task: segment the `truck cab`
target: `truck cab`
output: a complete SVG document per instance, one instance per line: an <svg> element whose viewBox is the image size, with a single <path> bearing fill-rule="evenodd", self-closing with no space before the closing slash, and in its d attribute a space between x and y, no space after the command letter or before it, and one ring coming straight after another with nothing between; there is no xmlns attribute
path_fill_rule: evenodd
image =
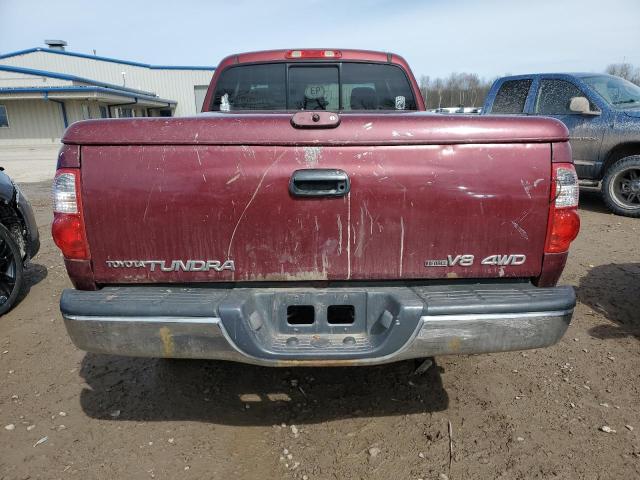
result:
<svg viewBox="0 0 640 480"><path fill-rule="evenodd" d="M605 203L616 214L640 218L640 87L618 77L594 73L556 73L551 74L537 74L503 77L496 80L490 90L483 108L483 115L510 115L543 116L555 118L563 122L569 130L574 163L582 186L601 187Z"/></svg>

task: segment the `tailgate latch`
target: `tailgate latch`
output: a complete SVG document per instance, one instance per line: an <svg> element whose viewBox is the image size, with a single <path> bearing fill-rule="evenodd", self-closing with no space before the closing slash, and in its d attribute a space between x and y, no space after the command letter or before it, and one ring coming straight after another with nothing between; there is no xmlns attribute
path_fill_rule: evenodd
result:
<svg viewBox="0 0 640 480"><path fill-rule="evenodd" d="M294 114L291 119L291 123L294 128L336 128L340 123L340 117L338 113L326 111L301 111Z"/></svg>

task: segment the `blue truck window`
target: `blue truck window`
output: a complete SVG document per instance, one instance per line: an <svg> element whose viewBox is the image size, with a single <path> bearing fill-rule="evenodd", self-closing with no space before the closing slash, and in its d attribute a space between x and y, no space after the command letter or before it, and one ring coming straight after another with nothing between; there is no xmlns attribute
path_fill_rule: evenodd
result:
<svg viewBox="0 0 640 480"><path fill-rule="evenodd" d="M531 78L530 79L514 80L505 81L499 88L492 106L491 113L504 114L520 114L524 112L525 104L532 82Z"/></svg>
<svg viewBox="0 0 640 480"><path fill-rule="evenodd" d="M555 79L545 79L541 81L535 104L535 113L543 115L561 115L576 114L576 112L571 111L569 107L572 98L581 96L585 98L585 94L575 85L567 81ZM596 109L592 105L591 109Z"/></svg>
<svg viewBox="0 0 640 480"><path fill-rule="evenodd" d="M594 75L596 76L584 77L581 79L594 90L608 103L618 109L635 108L640 104L640 87L624 79L607 75Z"/></svg>

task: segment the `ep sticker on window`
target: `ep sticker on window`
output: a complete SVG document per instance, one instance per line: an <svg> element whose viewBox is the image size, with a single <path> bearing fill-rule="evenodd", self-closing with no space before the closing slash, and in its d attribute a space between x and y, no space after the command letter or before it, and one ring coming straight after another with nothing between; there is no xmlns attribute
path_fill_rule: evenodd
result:
<svg viewBox="0 0 640 480"><path fill-rule="evenodd" d="M305 89L305 97L309 99L320 99L325 97L325 88L321 85L308 85Z"/></svg>
<svg viewBox="0 0 640 480"><path fill-rule="evenodd" d="M395 109L398 110L405 110L406 100L404 96L396 96L395 99Z"/></svg>

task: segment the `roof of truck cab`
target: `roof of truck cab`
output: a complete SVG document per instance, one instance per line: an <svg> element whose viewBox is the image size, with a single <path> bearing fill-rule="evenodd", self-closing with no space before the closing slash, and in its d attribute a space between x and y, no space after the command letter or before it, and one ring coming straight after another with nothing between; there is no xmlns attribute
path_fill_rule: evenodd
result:
<svg viewBox="0 0 640 480"><path fill-rule="evenodd" d="M247 52L230 55L222 60L219 66L230 64L239 63L269 62L276 61L298 62L319 61L327 61L331 62L342 61L359 61L384 62L400 64L404 67L408 69L408 65L404 59L399 55L393 53L368 50L351 49L329 48L314 48L310 49L298 48L288 49L270 50ZM314 50L319 51L326 50L339 51L341 55L339 58L332 57L312 59L306 58L286 58L286 54L293 50Z"/></svg>
<svg viewBox="0 0 640 480"><path fill-rule="evenodd" d="M606 73L584 72L545 72L543 73L536 73L526 74L512 75L500 77L500 80L504 81L509 80L528 79L528 78L545 76L552 77L572 77L583 78L595 76L612 76Z"/></svg>

